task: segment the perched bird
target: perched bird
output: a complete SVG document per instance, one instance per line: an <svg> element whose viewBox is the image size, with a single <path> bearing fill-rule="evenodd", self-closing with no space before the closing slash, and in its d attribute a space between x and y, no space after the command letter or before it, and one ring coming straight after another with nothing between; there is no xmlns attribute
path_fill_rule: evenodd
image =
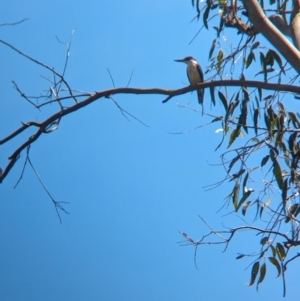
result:
<svg viewBox="0 0 300 301"><path fill-rule="evenodd" d="M203 82L204 80L203 72L200 65L199 64L194 57L190 56L188 56L182 59L177 59L174 61L179 62L183 62L187 64L187 74L190 84L195 86L196 85ZM199 89L198 91L197 89L198 98L198 102L202 105L203 105L204 95L204 89Z"/></svg>

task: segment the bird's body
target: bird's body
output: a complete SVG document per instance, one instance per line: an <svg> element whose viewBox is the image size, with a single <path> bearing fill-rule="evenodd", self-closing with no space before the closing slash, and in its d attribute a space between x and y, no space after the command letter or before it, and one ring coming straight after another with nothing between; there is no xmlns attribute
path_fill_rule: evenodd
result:
<svg viewBox="0 0 300 301"><path fill-rule="evenodd" d="M187 64L187 74L190 84L194 86L198 84L198 83L202 83L204 80L203 72L200 65L199 64L196 60L196 59L190 56L184 57L186 58L175 60L175 61L179 62L183 62ZM204 95L204 91L203 89L199 89L198 91L197 89L198 98L198 102L202 105L203 105Z"/></svg>

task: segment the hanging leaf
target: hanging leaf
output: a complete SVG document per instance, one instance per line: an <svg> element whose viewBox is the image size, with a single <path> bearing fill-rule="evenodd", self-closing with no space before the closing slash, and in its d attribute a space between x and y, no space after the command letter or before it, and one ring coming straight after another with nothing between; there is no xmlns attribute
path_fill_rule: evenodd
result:
<svg viewBox="0 0 300 301"><path fill-rule="evenodd" d="M248 179L249 175L249 173L247 173L244 179L243 184L243 191L245 192Z"/></svg>
<svg viewBox="0 0 300 301"><path fill-rule="evenodd" d="M222 49L220 49L218 54L217 57L217 63L216 65L218 74L220 73L223 59L223 54L224 54Z"/></svg>
<svg viewBox="0 0 300 301"><path fill-rule="evenodd" d="M220 92L219 90L218 95L227 113L228 107L228 103L227 99L221 91Z"/></svg>
<svg viewBox="0 0 300 301"><path fill-rule="evenodd" d="M258 261L254 263L252 268L251 275L251 279L249 284L247 285L250 286L254 284L252 283L254 283L258 273L260 265L259 261Z"/></svg>
<svg viewBox="0 0 300 301"><path fill-rule="evenodd" d="M283 205L282 205L283 207L281 208L285 208L287 199L288 185L288 181L287 177L284 181L282 189L282 199Z"/></svg>
<svg viewBox="0 0 300 301"><path fill-rule="evenodd" d="M261 102L262 98L262 89L260 88L258 88L259 99Z"/></svg>
<svg viewBox="0 0 300 301"><path fill-rule="evenodd" d="M255 134L257 135L258 128L257 127L258 123L259 109L260 108L256 108L254 112L254 118L253 116L254 124Z"/></svg>
<svg viewBox="0 0 300 301"><path fill-rule="evenodd" d="M237 211L238 211L240 207L246 200L250 195L252 192L251 190L248 191L243 194L243 196L239 202L236 208L235 207L237 213Z"/></svg>
<svg viewBox="0 0 300 301"><path fill-rule="evenodd" d="M278 102L278 106L280 110L281 115L282 114L285 114L285 110L284 105L280 102Z"/></svg>
<svg viewBox="0 0 300 301"><path fill-rule="evenodd" d="M270 157L269 155L268 155L264 157L261 162L261 167L263 167L268 161Z"/></svg>
<svg viewBox="0 0 300 301"><path fill-rule="evenodd" d="M232 192L232 199L235 210L237 208L237 204L239 192L240 185L237 183L236 183Z"/></svg>
<svg viewBox="0 0 300 301"><path fill-rule="evenodd" d="M256 48L261 44L259 43L261 42L257 41L251 45L251 50L255 49Z"/></svg>
<svg viewBox="0 0 300 301"><path fill-rule="evenodd" d="M210 1L207 1L207 6L204 12L203 17L203 23L206 28L207 30L208 28L208 23L207 23L209 15L210 9ZM200 16L200 11L199 14L198 19Z"/></svg>
<svg viewBox="0 0 300 301"><path fill-rule="evenodd" d="M281 190L283 189L283 183L282 172L279 163L278 163L274 153L273 149L270 149L270 158L272 159L273 163L273 173L274 175L278 185Z"/></svg>
<svg viewBox="0 0 300 301"><path fill-rule="evenodd" d="M245 216L246 212L248 208L251 203L251 201L247 201L249 202L244 203L242 210L242 214Z"/></svg>
<svg viewBox="0 0 300 301"><path fill-rule="evenodd" d="M212 43L211 47L209 51L209 59L211 59L213 53L215 48L217 39L214 39Z"/></svg>
<svg viewBox="0 0 300 301"><path fill-rule="evenodd" d="M246 58L245 63L246 69L250 66L254 58L255 61L255 56L253 52L251 51L248 55L247 60Z"/></svg>
<svg viewBox="0 0 300 301"><path fill-rule="evenodd" d="M265 59L266 61L265 56L261 51L260 53L260 59L262 70L264 70L266 65Z"/></svg>
<svg viewBox="0 0 300 301"><path fill-rule="evenodd" d="M260 217L261 219L264 208L268 206L271 202L271 201L270 197L261 207L260 212Z"/></svg>
<svg viewBox="0 0 300 301"><path fill-rule="evenodd" d="M237 260L242 258L246 255L243 254L241 254L236 257Z"/></svg>
<svg viewBox="0 0 300 301"><path fill-rule="evenodd" d="M231 169L236 162L240 159L240 155L239 154L234 158L232 159L229 165L228 172L227 170L228 174L231 170Z"/></svg>
<svg viewBox="0 0 300 301"><path fill-rule="evenodd" d="M265 64L268 65L273 66L274 64L274 58L273 53L270 49L267 53L265 60Z"/></svg>
<svg viewBox="0 0 300 301"><path fill-rule="evenodd" d="M268 257L269 261L277 268L278 273L277 278L281 275L281 269L280 265L278 261L275 257Z"/></svg>
<svg viewBox="0 0 300 301"><path fill-rule="evenodd" d="M240 134L240 130L234 129L231 134L229 140L229 144L227 148L229 148L231 145Z"/></svg>
<svg viewBox="0 0 300 301"><path fill-rule="evenodd" d="M295 204L291 207L295 206L294 207L292 214L295 216L293 217L297 217L297 216L300 212L300 203L296 204Z"/></svg>
<svg viewBox="0 0 300 301"><path fill-rule="evenodd" d="M273 256L274 257L276 257L277 253L277 252L274 246L272 245L271 244L271 248Z"/></svg>
<svg viewBox="0 0 300 301"><path fill-rule="evenodd" d="M262 246L263 245L264 245L268 243L269 241L269 237L265 237L263 238L262 238L260 242Z"/></svg>
<svg viewBox="0 0 300 301"><path fill-rule="evenodd" d="M278 243L276 245L276 249L279 259L283 262L286 256L284 246L283 248L282 244Z"/></svg>
<svg viewBox="0 0 300 301"><path fill-rule="evenodd" d="M290 163L289 151L287 150L285 151L284 152L284 158L285 162L289 168L290 166L291 168Z"/></svg>
<svg viewBox="0 0 300 301"><path fill-rule="evenodd" d="M210 87L209 90L210 88L210 92L211 100L214 106L215 106L216 103L215 98L214 91L214 87Z"/></svg>
<svg viewBox="0 0 300 301"><path fill-rule="evenodd" d="M263 263L260 269L260 274L257 284L256 288L258 292L258 287L260 283L262 283L265 277L266 273L266 265L267 264Z"/></svg>
<svg viewBox="0 0 300 301"><path fill-rule="evenodd" d="M292 121L293 126L297 129L300 127L300 124L295 114L296 113L290 112L288 112L289 117L290 121Z"/></svg>
<svg viewBox="0 0 300 301"><path fill-rule="evenodd" d="M296 132L292 134L289 137L288 144L289 142L289 149L293 157L296 154L297 150L296 144L296 140L298 133Z"/></svg>
<svg viewBox="0 0 300 301"><path fill-rule="evenodd" d="M241 114L239 118L239 127L243 126L244 129L246 133L248 133L247 122L247 116L248 110L247 105L247 101L243 101L241 110Z"/></svg>
<svg viewBox="0 0 300 301"><path fill-rule="evenodd" d="M274 62L274 58L282 72L285 74L285 72L284 68L282 64L282 61L280 57L277 52L274 52L276 51L270 49L269 52L273 59L273 64ZM274 1L276 0L271 0Z"/></svg>
<svg viewBox="0 0 300 301"><path fill-rule="evenodd" d="M241 169L238 173L233 174L231 180L229 182L233 181L235 179L240 177L245 171L245 169Z"/></svg>
<svg viewBox="0 0 300 301"><path fill-rule="evenodd" d="M300 208L300 203L295 203L297 204L293 204L288 210L288 216L286 217L285 222L287 223L289 222L291 218L295 217L299 214Z"/></svg>

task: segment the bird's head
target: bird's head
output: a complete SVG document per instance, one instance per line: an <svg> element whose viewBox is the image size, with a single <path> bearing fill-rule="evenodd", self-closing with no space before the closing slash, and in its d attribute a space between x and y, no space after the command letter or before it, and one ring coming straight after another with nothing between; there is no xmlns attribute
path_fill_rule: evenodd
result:
<svg viewBox="0 0 300 301"><path fill-rule="evenodd" d="M182 62L188 64L192 62L198 63L197 62L197 61L194 57L190 56L186 56L188 57L184 57L183 59L179 59L173 60L177 62Z"/></svg>

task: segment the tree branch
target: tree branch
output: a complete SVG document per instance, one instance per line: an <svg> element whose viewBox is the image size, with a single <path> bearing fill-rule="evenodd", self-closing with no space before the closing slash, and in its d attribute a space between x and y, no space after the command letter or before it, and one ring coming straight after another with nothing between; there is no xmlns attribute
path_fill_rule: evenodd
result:
<svg viewBox="0 0 300 301"><path fill-rule="evenodd" d="M256 0L242 0L245 8L246 9L250 20L253 24L265 37L285 58L293 67L300 74L300 53L289 41L272 23L267 17L264 13L258 1Z"/></svg>

